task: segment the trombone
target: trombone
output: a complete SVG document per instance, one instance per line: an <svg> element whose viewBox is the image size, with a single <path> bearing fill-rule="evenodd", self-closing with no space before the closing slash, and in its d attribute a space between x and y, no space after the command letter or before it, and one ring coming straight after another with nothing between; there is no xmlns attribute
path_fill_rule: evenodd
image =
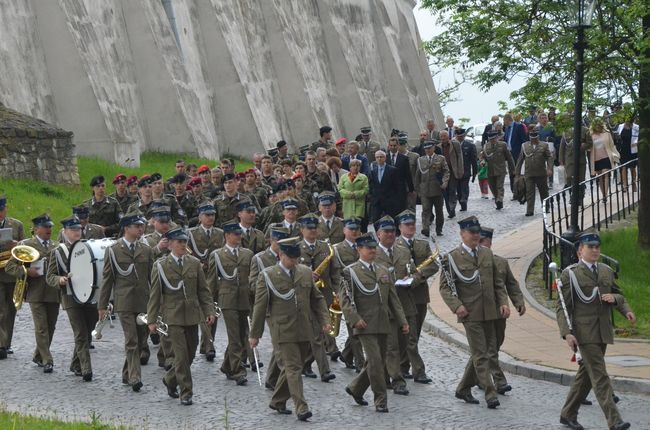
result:
<svg viewBox="0 0 650 430"><path fill-rule="evenodd" d="M155 321L156 329L157 333L164 336L168 336L168 331L169 329L167 324L162 321L162 316L158 316L156 322ZM148 319L146 313L141 313L137 315L136 322L139 325L149 325Z"/></svg>

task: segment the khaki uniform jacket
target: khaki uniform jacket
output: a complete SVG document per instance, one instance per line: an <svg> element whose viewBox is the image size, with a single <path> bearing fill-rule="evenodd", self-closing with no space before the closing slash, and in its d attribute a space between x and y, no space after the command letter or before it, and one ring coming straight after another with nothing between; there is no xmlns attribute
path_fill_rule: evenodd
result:
<svg viewBox="0 0 650 430"><path fill-rule="evenodd" d="M114 312L134 312L139 313L146 312L150 293L151 277L154 259L153 249L140 241L135 242L135 251L132 253L123 240L119 240L105 251L103 273L102 272L103 282L98 301L98 309L106 309L113 293ZM129 266L133 264L133 271L127 276L123 276L118 273L114 264L118 265L121 270L128 270ZM115 262L110 258L108 249L112 249L115 256Z"/></svg>
<svg viewBox="0 0 650 430"><path fill-rule="evenodd" d="M288 228L283 221L280 222L274 223L269 224L265 232L266 242L267 246L270 242L270 233L271 227L278 227L287 228L289 231L289 238L296 237L300 237L301 235L299 225L296 221L291 228Z"/></svg>
<svg viewBox="0 0 650 430"><path fill-rule="evenodd" d="M572 320L573 328L573 333L579 344L613 344L614 340L613 326L611 318L611 309L613 305L623 316L631 310L615 281L614 273L608 265L597 263L598 271L598 277L583 262L579 262L564 269L561 276L562 286L562 292L569 316ZM573 288L580 288L586 296L590 296L596 287L602 294L613 294L617 302L612 305L604 303L597 297L589 304L583 303L572 289L569 274L571 269L575 274L578 285L573 285ZM559 300L556 315L562 338L571 333Z"/></svg>
<svg viewBox="0 0 650 430"><path fill-rule="evenodd" d="M514 176L515 164L511 153L507 148L506 142L500 141L493 142L489 141L484 144L483 149L480 155L480 158L486 160L488 171L488 176L506 176L506 166L507 168L507 173Z"/></svg>
<svg viewBox="0 0 650 430"><path fill-rule="evenodd" d="M121 209L123 214L126 214L130 205L134 202L138 200L137 196L131 194L127 192L123 197L118 196L116 191L109 196L117 201Z"/></svg>
<svg viewBox="0 0 650 430"><path fill-rule="evenodd" d="M88 219L89 223L97 224L101 226L109 228L115 231L119 231L119 222L123 214L122 208L121 207L117 200L107 195L102 202L97 202L92 198L84 202L84 205L89 208L89 215Z"/></svg>
<svg viewBox="0 0 650 430"><path fill-rule="evenodd" d="M254 255L262 251L266 248L266 240L263 232L253 227L250 228L248 234L242 226L243 232L241 238L241 247L251 250Z"/></svg>
<svg viewBox="0 0 650 430"><path fill-rule="evenodd" d="M572 130L564 133L560 142L559 153L558 158L560 165L565 166L566 178L572 178L574 174L574 157L573 134ZM582 181L585 179L586 165L587 162L586 151L590 151L593 146L593 142L591 134L587 128L582 128L582 135L580 155L580 161L579 180Z"/></svg>
<svg viewBox="0 0 650 430"><path fill-rule="evenodd" d="M413 275L414 280L409 290L414 304L426 304L430 302L429 286L427 280L439 271L436 262L432 262L421 269L421 274L416 273ZM403 246L410 251L414 263L413 272L415 272L415 268L428 258L432 253L428 240L412 238L413 247L410 248L405 238L401 236L396 239L396 244Z"/></svg>
<svg viewBox="0 0 650 430"><path fill-rule="evenodd" d="M494 254L494 259L496 276L503 280L504 285L508 296L515 307L516 308L525 305L524 297L522 293L518 282L514 276L511 270L507 259L498 255Z"/></svg>
<svg viewBox="0 0 650 430"><path fill-rule="evenodd" d="M154 323L159 314L167 325L190 326L200 324L202 315L206 316L215 315L215 307L199 260L189 255L184 255L182 271L171 254L156 261L153 266L152 273L152 283L148 305L148 323ZM170 285L165 284L161 276L162 270ZM179 284L182 280L183 284L179 289Z"/></svg>
<svg viewBox="0 0 650 430"><path fill-rule="evenodd" d="M157 246L159 242L160 242L162 238L162 234L158 232L154 231L154 232L148 234L143 237L143 239L146 243L146 244L152 248L154 261L162 257L167 256L170 252L169 248L160 250Z"/></svg>
<svg viewBox="0 0 650 430"><path fill-rule="evenodd" d="M62 309L66 310L75 307L82 307L87 306L78 303L75 301L69 288L61 287L59 283L60 278L67 275L67 267L59 264L56 254L59 254L59 257L65 265L68 259L59 245L51 251L48 261L46 277L46 281L48 285L60 292L60 301ZM66 243L65 245L69 253L72 244Z"/></svg>
<svg viewBox="0 0 650 430"><path fill-rule="evenodd" d="M522 166L525 162L525 177L534 177L547 176L549 171L552 169L553 162L551 154L546 142L539 142L536 146L529 142L525 142L522 147L515 170L516 174L520 174Z"/></svg>
<svg viewBox="0 0 650 430"><path fill-rule="evenodd" d="M190 237L187 245L192 252L192 255L198 259L207 266L207 263L211 253L217 249L223 247L225 244L225 238L223 230L213 227L210 230L210 237L208 237L205 229L200 225L199 225L188 230Z"/></svg>
<svg viewBox="0 0 650 430"><path fill-rule="evenodd" d="M216 250L210 254L208 270L208 286L217 298L220 308L226 310L230 310L249 311L251 305L249 296L250 292L249 280L251 261L253 254L250 250L240 247L237 250L238 254L236 258L231 251L225 246ZM225 273L221 273L217 265L217 257L220 261ZM236 277L230 280L225 278L232 276L237 269Z"/></svg>
<svg viewBox="0 0 650 430"><path fill-rule="evenodd" d="M375 153L381 149L380 145L377 141L370 140L366 142L362 140L358 142L359 146L359 153L366 155L369 165L375 161Z"/></svg>
<svg viewBox="0 0 650 430"><path fill-rule="evenodd" d="M332 220L330 229L327 227L325 219L321 216L319 217L318 232L318 239L325 241L333 245L338 243L342 241L345 237L343 231L344 226L343 222L341 218L335 216Z"/></svg>
<svg viewBox="0 0 650 430"><path fill-rule="evenodd" d="M300 242L300 248L301 252L300 263L308 267L313 271L330 255L330 249L327 243L316 239L314 252L304 240ZM341 269L334 255L330 260L325 269L321 272L320 279L324 281L325 285L322 292L328 304L332 302L333 294L337 290L341 277Z"/></svg>
<svg viewBox="0 0 650 430"><path fill-rule="evenodd" d="M499 314L497 310L499 306L508 304L508 297L503 282L496 273L493 255L490 249L478 246L478 265L473 257L461 245L448 253L452 256L461 275L471 278L478 268L480 276L470 284L461 281L450 267L447 256L443 264L448 270L454 280L458 296L454 296L445 276L440 276L440 295L453 313L463 304L469 313L465 318L459 318L458 322L475 321L485 321L499 319Z"/></svg>
<svg viewBox="0 0 650 430"><path fill-rule="evenodd" d="M39 252L40 256L39 261L44 260L43 275L35 277L28 277L25 292L25 301L29 303L47 302L48 303L59 303L59 288L53 288L47 284L46 279L49 258L53 249L59 246L58 242L54 240L50 240L47 248L43 247L39 239L34 237L22 240L19 244L33 247ZM22 266L15 258L11 257L8 261L5 269L6 273L14 277L24 277L24 272Z"/></svg>
<svg viewBox="0 0 650 430"><path fill-rule="evenodd" d="M10 217L6 217L4 222L0 223L0 228L12 228L12 239L18 242L22 241L24 238L24 230L22 222ZM6 272L4 268L0 270L0 282L13 283L15 282L15 278ZM8 251L11 250L7 247L0 247L0 252Z"/></svg>
<svg viewBox="0 0 650 430"><path fill-rule="evenodd" d="M88 223L82 230L82 234L81 239L88 239L86 240L95 239L101 239L105 238L104 231L102 226L96 224ZM58 242L62 243L66 241L63 234L63 229L61 229L58 234L57 239Z"/></svg>
<svg viewBox="0 0 650 430"><path fill-rule="evenodd" d="M252 289L256 288L258 276L263 270L276 264L279 262L279 256L274 254L270 248L267 249L256 254L255 254L251 260L249 278L249 284Z"/></svg>
<svg viewBox="0 0 650 430"><path fill-rule="evenodd" d="M409 164L409 168L411 175L412 178L415 178L417 167L418 160L420 156L417 152L408 151L403 155L406 155L408 159Z"/></svg>
<svg viewBox="0 0 650 430"><path fill-rule="evenodd" d="M434 154L430 162L427 156L423 156L418 159L418 164L414 180L414 186L419 196L427 197L442 196L442 187L446 187L450 177L450 173L445 158L440 155Z"/></svg>
<svg viewBox="0 0 650 430"><path fill-rule="evenodd" d="M407 323L400 301L395 290L393 274L382 264L373 263L374 271L370 271L362 262L358 261L343 269L343 278L341 284L341 307L347 323L353 326L362 319L367 323L367 329L354 329L354 335L377 334L387 334L392 330L391 317L401 326ZM349 272L353 271L365 289L372 290L377 286L378 290L373 294L368 295L362 292L352 279Z"/></svg>
<svg viewBox="0 0 650 430"><path fill-rule="evenodd" d="M386 267L392 273L394 280L403 279L409 275L407 265L414 269L410 251L405 247L395 244L393 247L393 256L392 261L386 251L380 246L377 247L376 262ZM394 286L400 301L404 314L408 317L418 314L408 287L402 286ZM393 315L390 315L392 320Z"/></svg>
<svg viewBox="0 0 650 430"><path fill-rule="evenodd" d="M314 318L320 327L329 324L329 315L323 295L314 285L311 269L299 264L294 270L293 279L284 271L280 265L276 264L264 270L257 280L256 293L250 337L259 339L263 334L265 317L269 314L269 325L273 344L304 342L308 342L314 339L313 322ZM277 296L273 289L282 295L288 295L287 300ZM267 278L272 283L273 287L267 285Z"/></svg>
<svg viewBox="0 0 650 430"><path fill-rule="evenodd" d="M339 263L339 267L342 268L354 263L359 259L359 255L355 245L354 247L350 245L347 241L344 240L334 245L335 257Z"/></svg>

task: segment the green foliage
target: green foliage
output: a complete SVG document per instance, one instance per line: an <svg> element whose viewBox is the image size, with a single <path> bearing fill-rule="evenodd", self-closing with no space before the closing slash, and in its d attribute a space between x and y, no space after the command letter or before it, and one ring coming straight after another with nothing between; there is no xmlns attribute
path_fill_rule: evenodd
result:
<svg viewBox="0 0 650 430"><path fill-rule="evenodd" d="M65 422L57 420L34 417L35 416L23 415L12 412L7 412L0 408L0 428L10 430L126 430L127 428L123 426L115 426L101 423L99 415L91 414L90 423L74 422Z"/></svg>

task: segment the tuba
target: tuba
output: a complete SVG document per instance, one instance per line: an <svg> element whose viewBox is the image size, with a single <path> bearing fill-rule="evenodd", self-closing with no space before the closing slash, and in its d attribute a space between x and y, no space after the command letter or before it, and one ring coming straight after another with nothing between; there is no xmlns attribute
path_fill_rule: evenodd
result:
<svg viewBox="0 0 650 430"><path fill-rule="evenodd" d="M26 285L27 287L27 269L25 265L36 261L39 259L40 255L39 251L30 246L24 245L18 245L11 250L12 257L19 261L24 273L22 278L18 277L16 281L13 296L13 301L17 311L21 309L24 300Z"/></svg>
<svg viewBox="0 0 650 430"><path fill-rule="evenodd" d="M333 300L328 310L329 312L331 329L328 335L335 338L338 336L340 329L342 314L342 312L337 294L333 294Z"/></svg>
<svg viewBox="0 0 650 430"><path fill-rule="evenodd" d="M334 255L334 251L333 247L329 244L327 244L329 250L329 254L318 266L314 271L320 277L327 267L329 263L332 259ZM323 280L319 278L315 283L315 286L320 289L324 288L325 284Z"/></svg>

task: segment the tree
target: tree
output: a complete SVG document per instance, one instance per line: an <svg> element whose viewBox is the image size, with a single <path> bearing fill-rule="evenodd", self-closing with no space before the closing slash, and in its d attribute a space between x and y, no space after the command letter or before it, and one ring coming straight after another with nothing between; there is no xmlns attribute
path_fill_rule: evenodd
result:
<svg viewBox="0 0 650 430"><path fill-rule="evenodd" d="M422 8L428 9L439 19L445 30L434 39L425 43L425 49L430 57L430 63L436 68L460 68L468 80L485 91L500 82L508 82L515 76L525 77L526 83L522 88L514 90L510 95L522 112L529 105L554 106L571 112L574 95L575 59L573 53L575 34L567 8L569 2L553 0L422 0ZM644 248L650 248L650 181L644 179L650 175L650 19L650 0L600 0L591 27L586 33L589 47L585 53L585 74L584 97L587 104L609 107L615 101L628 99L638 114L641 131L639 146L639 165L641 181L641 201L639 213L639 244Z"/></svg>

